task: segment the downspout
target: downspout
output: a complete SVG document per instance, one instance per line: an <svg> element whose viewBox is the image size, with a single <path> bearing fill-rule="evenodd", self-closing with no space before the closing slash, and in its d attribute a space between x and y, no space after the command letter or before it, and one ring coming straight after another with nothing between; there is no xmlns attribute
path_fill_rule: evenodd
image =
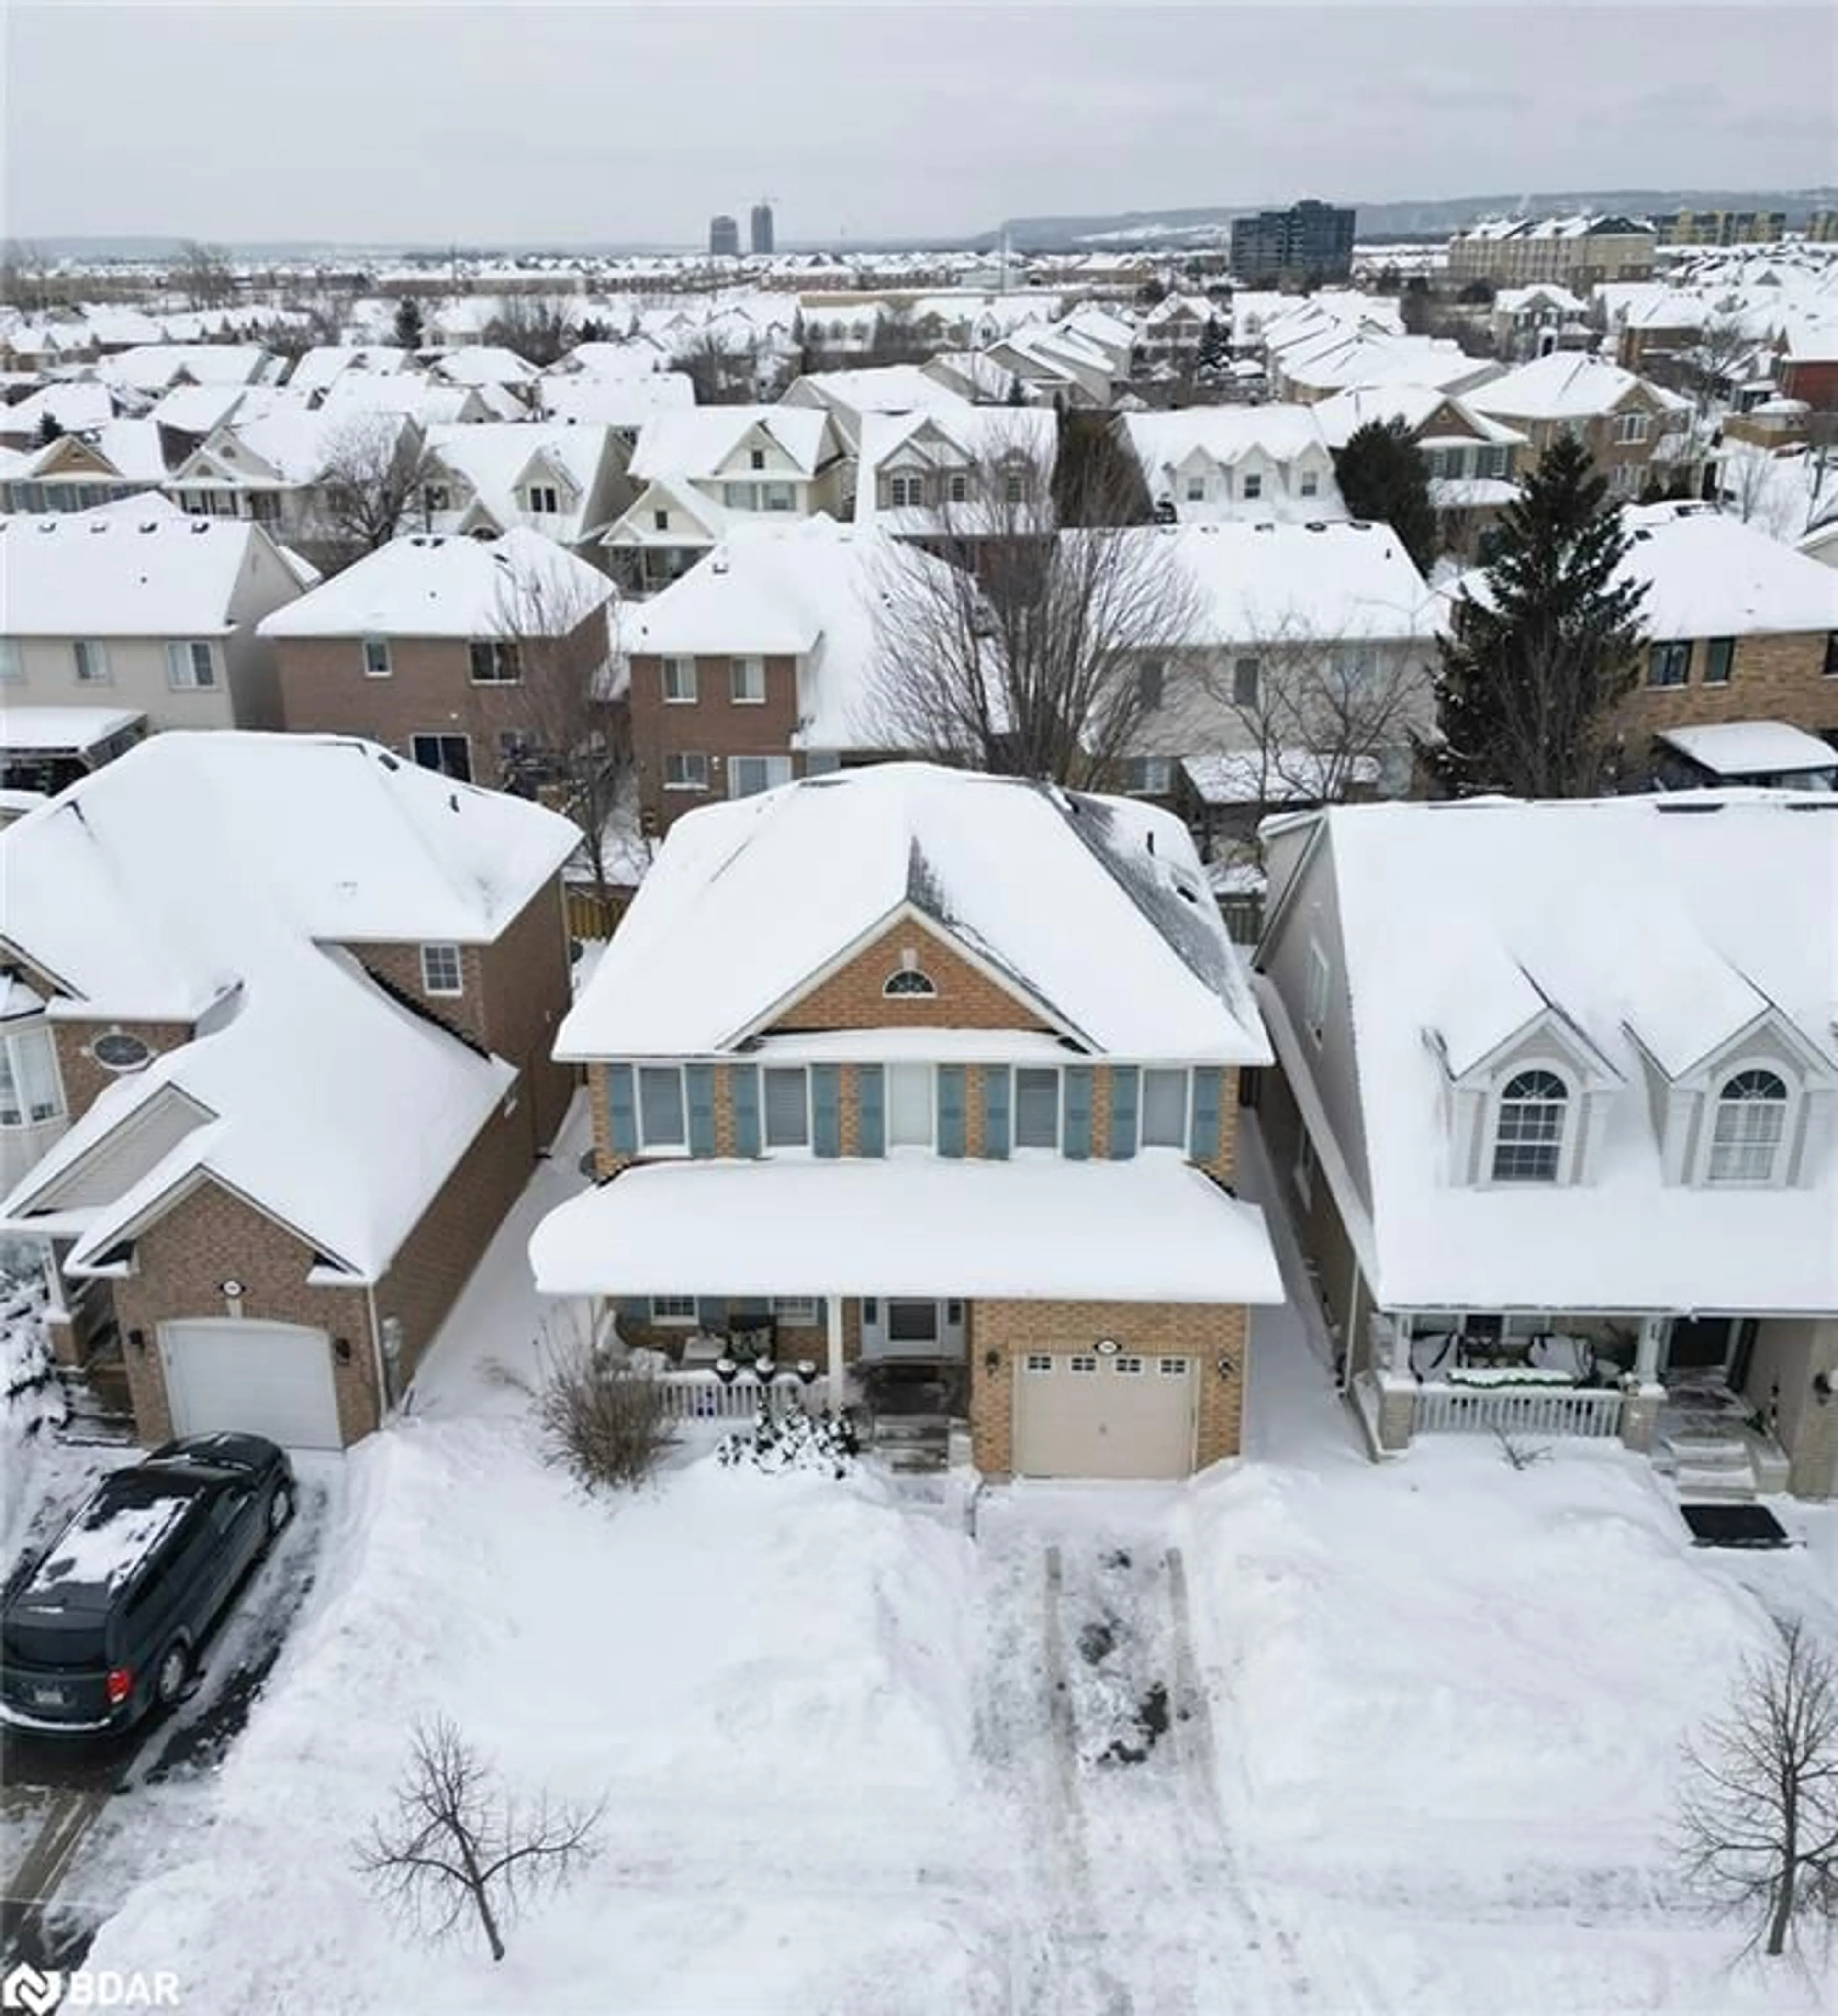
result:
<svg viewBox="0 0 1838 2016"><path fill-rule="evenodd" d="M395 1404L389 1388L386 1363L382 1348L374 1283L366 1283L366 1294L378 1400L377 1427L382 1427L384 1418Z"/></svg>

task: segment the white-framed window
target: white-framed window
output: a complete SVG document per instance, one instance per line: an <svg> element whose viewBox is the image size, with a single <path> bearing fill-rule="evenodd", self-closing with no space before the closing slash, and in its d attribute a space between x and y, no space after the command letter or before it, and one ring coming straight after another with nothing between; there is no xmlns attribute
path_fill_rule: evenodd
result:
<svg viewBox="0 0 1838 2016"><path fill-rule="evenodd" d="M1612 465L1609 473L1609 488L1612 494L1623 497L1637 494L1644 476L1643 465L1630 461L1617 461Z"/></svg>
<svg viewBox="0 0 1838 2016"><path fill-rule="evenodd" d="M1166 796L1171 789L1173 759L1166 756L1139 756L1124 758L1122 765L1123 782L1126 793L1131 795Z"/></svg>
<svg viewBox="0 0 1838 2016"><path fill-rule="evenodd" d="M1014 1071L1012 1112L1013 1143L1015 1148L1058 1150L1060 1145L1060 1074L1057 1068L1018 1067Z"/></svg>
<svg viewBox="0 0 1838 2016"><path fill-rule="evenodd" d="M895 1062L886 1066L885 1087L886 1100L885 1134L887 1147L929 1149L935 1144L935 1070L929 1063Z"/></svg>
<svg viewBox="0 0 1838 2016"><path fill-rule="evenodd" d="M640 1146L645 1150L686 1147L687 1140L683 1073L679 1066L640 1066L636 1071L636 1119Z"/></svg>
<svg viewBox="0 0 1838 2016"><path fill-rule="evenodd" d="M730 661L730 699L736 704L763 704L766 698L765 661L759 657L740 657Z"/></svg>
<svg viewBox="0 0 1838 2016"><path fill-rule="evenodd" d="M1260 689L1260 659L1254 655L1240 655L1234 658L1232 670L1232 695L1234 705L1254 707L1258 704Z"/></svg>
<svg viewBox="0 0 1838 2016"><path fill-rule="evenodd" d="M889 507L895 509L917 508L924 504L924 477L917 474L898 473L890 477L888 487Z"/></svg>
<svg viewBox="0 0 1838 2016"><path fill-rule="evenodd" d="M1072 1373L1090 1375L1095 1374L1097 1370L1098 1360L1094 1354L1072 1354L1067 1359L1068 1370Z"/></svg>
<svg viewBox="0 0 1838 2016"><path fill-rule="evenodd" d="M208 640L168 642L165 649L168 686L171 690L181 691L214 689L217 683L214 650Z"/></svg>
<svg viewBox="0 0 1838 2016"><path fill-rule="evenodd" d="M749 467L755 471L763 470L766 466L766 455L763 448L755 448L749 450Z"/></svg>
<svg viewBox="0 0 1838 2016"><path fill-rule="evenodd" d="M651 1319L652 1324L661 1327L693 1326L697 1322L697 1301L694 1296L652 1296L650 1300Z"/></svg>
<svg viewBox="0 0 1838 2016"><path fill-rule="evenodd" d="M1114 1355L1111 1362L1113 1373L1119 1376L1134 1377L1144 1375L1146 1369L1144 1359L1140 1355L1131 1354Z"/></svg>
<svg viewBox="0 0 1838 2016"><path fill-rule="evenodd" d="M762 1139L766 1148L808 1147L811 1142L809 1077L805 1067L768 1067L762 1071Z"/></svg>
<svg viewBox="0 0 1838 2016"><path fill-rule="evenodd" d="M431 995L457 996L463 992L463 970L460 949L456 943L429 943L420 948L423 992Z"/></svg>
<svg viewBox="0 0 1838 2016"><path fill-rule="evenodd" d="M1159 1374L1162 1377L1185 1377L1189 1371L1189 1360L1184 1357L1163 1356L1157 1361Z"/></svg>
<svg viewBox="0 0 1838 2016"><path fill-rule="evenodd" d="M705 753L679 751L665 753L663 761L664 788L668 790L701 790L707 788L708 772L708 758Z"/></svg>
<svg viewBox="0 0 1838 2016"><path fill-rule="evenodd" d="M968 501L970 491L970 479L968 472L962 470L955 470L950 472L945 480L945 492L947 500L953 503L963 503Z"/></svg>
<svg viewBox="0 0 1838 2016"><path fill-rule="evenodd" d="M1163 704L1166 680L1165 660L1158 657L1144 660L1138 668L1137 679L1140 706L1145 711L1159 711Z"/></svg>
<svg viewBox="0 0 1838 2016"><path fill-rule="evenodd" d="M1262 497L1262 473L1254 471L1245 473L1242 481L1242 495L1246 501L1254 501Z"/></svg>
<svg viewBox="0 0 1838 2016"><path fill-rule="evenodd" d="M72 648L77 682L85 685L106 685L112 682L107 647L99 640L79 639L73 641Z"/></svg>
<svg viewBox="0 0 1838 2016"><path fill-rule="evenodd" d="M0 1127L19 1127L34 1125L59 1118L64 1111L51 1033L39 1028L0 1038Z"/></svg>
<svg viewBox="0 0 1838 2016"><path fill-rule="evenodd" d="M1033 1375L1051 1375L1054 1370L1054 1360L1051 1354L1040 1352L1030 1352L1025 1355L1022 1366L1025 1373Z"/></svg>
<svg viewBox="0 0 1838 2016"><path fill-rule="evenodd" d="M1185 496L1188 502L1204 502L1206 494L1206 479L1203 472L1195 472L1188 475L1185 480Z"/></svg>
<svg viewBox="0 0 1838 2016"><path fill-rule="evenodd" d="M559 489L553 484L531 484L526 492L526 509L533 515L559 515L562 508Z"/></svg>
<svg viewBox="0 0 1838 2016"><path fill-rule="evenodd" d="M1029 473L1025 468L1011 464L1004 471L1002 477L1004 500L1009 504L1019 503L1025 500L1029 489Z"/></svg>
<svg viewBox="0 0 1838 2016"><path fill-rule="evenodd" d="M727 765L729 796L741 798L779 787L792 781L792 758L788 754L772 756L748 755L730 757Z"/></svg>
<svg viewBox="0 0 1838 2016"><path fill-rule="evenodd" d="M755 508L757 491L755 484L750 482L726 481L722 486L722 502L726 509L751 511Z"/></svg>
<svg viewBox="0 0 1838 2016"><path fill-rule="evenodd" d="M819 1299L815 1298L775 1297L771 1301L771 1312L780 1324L794 1328L813 1328L818 1324L820 1312Z"/></svg>
<svg viewBox="0 0 1838 2016"><path fill-rule="evenodd" d="M1703 682L1706 686L1728 684L1731 679L1736 640L1733 636L1707 639L1706 642Z"/></svg>
<svg viewBox="0 0 1838 2016"><path fill-rule="evenodd" d="M1647 684L1652 687L1681 686L1688 683L1692 651L1691 640L1680 640L1654 643L1649 650Z"/></svg>
<svg viewBox="0 0 1838 2016"><path fill-rule="evenodd" d="M1141 1073L1140 1143L1143 1147L1167 1147L1184 1150L1187 1139L1187 1115L1188 1075L1184 1069L1147 1068Z"/></svg>
<svg viewBox="0 0 1838 2016"><path fill-rule="evenodd" d="M1647 439L1649 428L1649 417L1645 412L1631 411L1618 416L1615 437L1618 443L1631 444L1644 442Z"/></svg>
<svg viewBox="0 0 1838 2016"><path fill-rule="evenodd" d="M686 656L669 656L661 661L663 699L666 704L690 704L697 700L697 668L694 659Z"/></svg>
<svg viewBox="0 0 1838 2016"><path fill-rule="evenodd" d="M761 485L763 509L768 513L790 513L795 510L796 500L794 486L790 482L771 481Z"/></svg>
<svg viewBox="0 0 1838 2016"><path fill-rule="evenodd" d="M924 970L916 967L902 968L892 974L884 983L882 992L884 998L917 997L935 997L937 992L935 985Z"/></svg>
<svg viewBox="0 0 1838 2016"><path fill-rule="evenodd" d="M667 508L654 509L652 515L654 531L667 531L670 527L670 513Z"/></svg>
<svg viewBox="0 0 1838 2016"><path fill-rule="evenodd" d="M1570 1104L1569 1089L1563 1079L1549 1069L1537 1068L1520 1071L1507 1082L1499 1097L1495 1125L1491 1179L1497 1183L1555 1183L1559 1179Z"/></svg>
<svg viewBox="0 0 1838 2016"><path fill-rule="evenodd" d="M0 684L21 683L24 676L20 648L18 641L13 639L0 639Z"/></svg>
<svg viewBox="0 0 1838 2016"><path fill-rule="evenodd" d="M1739 1071L1724 1082L1717 1095L1706 1180L1714 1184L1766 1185L1775 1183L1786 1136L1790 1095L1786 1083L1778 1074L1762 1067Z"/></svg>
<svg viewBox="0 0 1838 2016"><path fill-rule="evenodd" d="M521 675L519 647L512 639L473 639L468 647L471 682L477 684L514 684L521 682Z"/></svg>
<svg viewBox="0 0 1838 2016"><path fill-rule="evenodd" d="M366 636L362 641L362 660L363 675L366 679L382 679L391 676L394 671L388 639L380 636Z"/></svg>
<svg viewBox="0 0 1838 2016"><path fill-rule="evenodd" d="M1317 941L1311 941L1307 949L1303 1017L1307 1032L1318 1046L1324 1039L1331 984L1331 967L1325 952Z"/></svg>
<svg viewBox="0 0 1838 2016"><path fill-rule="evenodd" d="M1315 498L1319 493L1319 472L1313 467L1305 469L1301 472L1299 480L1299 495L1306 498Z"/></svg>

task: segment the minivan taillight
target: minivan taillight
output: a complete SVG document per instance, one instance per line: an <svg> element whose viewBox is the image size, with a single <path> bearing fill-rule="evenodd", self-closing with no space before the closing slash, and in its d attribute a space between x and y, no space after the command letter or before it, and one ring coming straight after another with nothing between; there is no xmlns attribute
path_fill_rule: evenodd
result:
<svg viewBox="0 0 1838 2016"><path fill-rule="evenodd" d="M106 1700L110 1706L118 1706L127 1699L132 1690L134 1678L131 1670L126 1668L117 1668L109 1670L105 1682Z"/></svg>

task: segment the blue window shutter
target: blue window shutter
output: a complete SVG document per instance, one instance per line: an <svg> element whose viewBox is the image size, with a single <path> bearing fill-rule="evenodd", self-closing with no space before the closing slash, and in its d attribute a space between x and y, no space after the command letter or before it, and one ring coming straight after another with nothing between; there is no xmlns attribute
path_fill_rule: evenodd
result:
<svg viewBox="0 0 1838 2016"><path fill-rule="evenodd" d="M607 1079L610 1139L614 1154L636 1154L638 1146L636 1118L634 1076L631 1065L615 1063L607 1067Z"/></svg>
<svg viewBox="0 0 1838 2016"><path fill-rule="evenodd" d="M642 1324L648 1324L651 1318L651 1301L648 1297L625 1297L618 1298L616 1312L618 1318Z"/></svg>
<svg viewBox="0 0 1838 2016"><path fill-rule="evenodd" d="M706 1331L719 1331L726 1327L727 1318L727 1303L723 1298L697 1298L696 1306L697 1323Z"/></svg>
<svg viewBox="0 0 1838 2016"><path fill-rule="evenodd" d="M692 1157L708 1157L714 1155L714 1066L705 1063L689 1064L685 1071L689 1146Z"/></svg>
<svg viewBox="0 0 1838 2016"><path fill-rule="evenodd" d="M1090 1156L1092 1141L1093 1070L1090 1066L1070 1066L1063 1071L1063 1154L1069 1159L1087 1159Z"/></svg>
<svg viewBox="0 0 1838 2016"><path fill-rule="evenodd" d="M728 1082L733 1117L735 1154L741 1157L756 1157L760 1151L760 1135L758 1070L755 1065L734 1064L728 1066Z"/></svg>
<svg viewBox="0 0 1838 2016"><path fill-rule="evenodd" d="M853 1069L857 1113L856 1152L863 1157L880 1157L885 1154L884 1071L880 1065L858 1065Z"/></svg>
<svg viewBox="0 0 1838 2016"><path fill-rule="evenodd" d="M1220 1110L1221 1072L1216 1066L1196 1068L1192 1074L1191 1148L1192 1159L1200 1161L1211 1161L1218 1154L1220 1147Z"/></svg>
<svg viewBox="0 0 1838 2016"><path fill-rule="evenodd" d="M1002 1159L1009 1156L1011 1147L1010 1102L1011 1075L1006 1067L983 1066L979 1071L983 1113L982 1154L986 1158Z"/></svg>
<svg viewBox="0 0 1838 2016"><path fill-rule="evenodd" d="M961 1065L939 1065L936 1073L938 1150L941 1156L961 1157L966 1151L966 1092L965 1067Z"/></svg>
<svg viewBox="0 0 1838 2016"><path fill-rule="evenodd" d="M1112 1159L1127 1159L1136 1154L1138 1126L1139 1071L1136 1065L1112 1065L1111 1072L1109 1156Z"/></svg>
<svg viewBox="0 0 1838 2016"><path fill-rule="evenodd" d="M835 1157L840 1154L839 1066L831 1064L810 1066L813 1148L817 1156Z"/></svg>

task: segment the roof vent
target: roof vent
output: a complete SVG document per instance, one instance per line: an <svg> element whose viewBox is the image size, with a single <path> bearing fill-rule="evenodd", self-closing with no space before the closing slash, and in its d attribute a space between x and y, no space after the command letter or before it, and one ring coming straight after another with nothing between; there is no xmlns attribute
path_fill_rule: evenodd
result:
<svg viewBox="0 0 1838 2016"><path fill-rule="evenodd" d="M155 533L158 528L157 520L146 520L139 522L137 529L142 535Z"/></svg>
<svg viewBox="0 0 1838 2016"><path fill-rule="evenodd" d="M1305 529L1312 533L1323 533L1328 528L1324 521L1309 521L1306 524Z"/></svg>
<svg viewBox="0 0 1838 2016"><path fill-rule="evenodd" d="M211 521L207 519L196 519L190 522L189 530L195 535L205 534L211 531Z"/></svg>
<svg viewBox="0 0 1838 2016"><path fill-rule="evenodd" d="M1698 794L1687 793L1654 800L1654 808L1656 812L1671 814L1706 814L1721 812L1724 807L1721 800L1714 797L1706 800Z"/></svg>
<svg viewBox="0 0 1838 2016"><path fill-rule="evenodd" d="M106 520L96 519L90 521L88 528L92 534L105 533L109 528L109 521Z"/></svg>
<svg viewBox="0 0 1838 2016"><path fill-rule="evenodd" d="M38 530L42 533L53 533L58 530L59 521L55 518L38 521Z"/></svg>
<svg viewBox="0 0 1838 2016"><path fill-rule="evenodd" d="M1260 521L1254 525L1253 529L1256 532L1264 533L1272 532L1276 529L1273 521Z"/></svg>

